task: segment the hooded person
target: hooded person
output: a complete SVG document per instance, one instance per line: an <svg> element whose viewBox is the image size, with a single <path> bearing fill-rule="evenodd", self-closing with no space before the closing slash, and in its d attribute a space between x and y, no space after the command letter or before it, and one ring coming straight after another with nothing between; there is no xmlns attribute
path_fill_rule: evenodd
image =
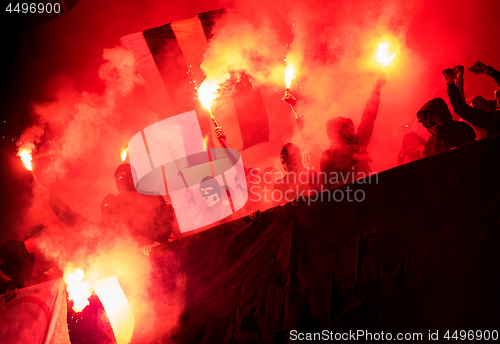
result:
<svg viewBox="0 0 500 344"><path fill-rule="evenodd" d="M320 164L321 173L326 177L328 184L333 185L341 184L343 180L351 180L366 177L372 172L369 164L372 160L369 156L366 150L369 142L371 138L380 103L380 92L386 81L385 74L382 70L378 76L373 90L365 106L357 133L355 133L354 125L352 119L341 117L336 117L329 120L326 124L326 130L330 143L330 147L322 153Z"/></svg>
<svg viewBox="0 0 500 344"><path fill-rule="evenodd" d="M118 195L107 195L101 204L102 219L101 223L107 227L118 226L124 224L132 236L140 245L153 246L168 242L171 233L177 229L173 208L168 206L162 196L158 195L146 195L138 192L135 187L133 173L135 172L132 166L126 162L117 167L114 174L116 186L118 190Z"/></svg>
<svg viewBox="0 0 500 344"><path fill-rule="evenodd" d="M90 228L99 227L106 232L102 235L114 235L125 228L140 246L145 254L149 254L152 247L167 243L172 232L179 232L172 206L168 207L164 199L159 195L146 195L136 192L133 175L133 169L130 164L125 163L118 166L114 173L118 195L108 194L101 203L101 221L96 223L87 219L82 215L51 194L43 186L39 187L44 189L48 202L53 211L64 224L78 231L83 232Z"/></svg>
<svg viewBox="0 0 500 344"><path fill-rule="evenodd" d="M202 179L199 190L205 206L201 211L194 221L195 228L198 228L212 224L217 224L223 219L231 215L232 213L230 205L226 202L222 202L222 191L218 181L214 177L207 176Z"/></svg>
<svg viewBox="0 0 500 344"><path fill-rule="evenodd" d="M432 135L427 141L425 145L425 157L430 156L450 149L470 142L475 141L476 136L474 131L471 126L463 122L453 121L452 116L445 101L440 98L435 98L424 104L417 113L418 120Z"/></svg>
<svg viewBox="0 0 500 344"><path fill-rule="evenodd" d="M275 179L274 186L271 194L271 198L275 206L283 203L290 202L299 197L307 197L313 191L317 192L322 191L322 186L319 174L311 170L305 168L303 164L302 153L299 147L292 143L286 143L282 148L280 154L280 161L286 173L282 178Z"/></svg>

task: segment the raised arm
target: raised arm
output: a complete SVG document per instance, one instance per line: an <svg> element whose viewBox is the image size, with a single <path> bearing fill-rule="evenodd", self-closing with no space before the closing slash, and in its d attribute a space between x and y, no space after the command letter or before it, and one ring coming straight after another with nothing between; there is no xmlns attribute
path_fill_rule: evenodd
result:
<svg viewBox="0 0 500 344"><path fill-rule="evenodd" d="M297 126L309 154L311 158L312 165L318 167L319 165L320 155L322 150L321 147L316 140L307 120L304 115L299 116L295 110L295 106L297 102L297 100L288 90L282 100L283 101L291 106L292 110L296 116Z"/></svg>
<svg viewBox="0 0 500 344"><path fill-rule="evenodd" d="M473 66L469 68L470 71L476 74L484 74L490 76L500 85L500 72L496 70L490 66L488 66L483 63L479 61L478 62L473 65Z"/></svg>
<svg viewBox="0 0 500 344"><path fill-rule="evenodd" d="M460 95L463 101L465 102L466 100L464 93L464 81L463 77L464 73L464 68L462 65L458 65L454 67L454 71L456 75L455 83L458 88Z"/></svg>
<svg viewBox="0 0 500 344"><path fill-rule="evenodd" d="M461 96L458 88L455 83L456 74L453 69L445 69L443 72L447 85L447 92L452 106L455 113L456 113L462 118L466 121L470 123L485 129L485 130L490 131L493 125L493 119L492 115L484 111L471 107L465 103Z"/></svg>
<svg viewBox="0 0 500 344"><path fill-rule="evenodd" d="M321 147L316 140L308 123L307 119L303 116L297 118L297 125L302 138L306 147L309 152L311 159L312 165L318 168L320 159L320 155L322 151Z"/></svg>
<svg viewBox="0 0 500 344"><path fill-rule="evenodd" d="M386 81L385 73L381 71L377 78L375 86L366 104L361 118L361 122L358 128L357 139L359 144L365 147L368 145L370 139L373 132L374 125L377 115L380 103L380 92L382 88Z"/></svg>
<svg viewBox="0 0 500 344"><path fill-rule="evenodd" d="M95 224L94 222L86 218L81 214L70 207L65 203L50 193L50 192L45 186L39 185L36 189L39 194L45 199L54 213L66 226L71 227L82 227Z"/></svg>

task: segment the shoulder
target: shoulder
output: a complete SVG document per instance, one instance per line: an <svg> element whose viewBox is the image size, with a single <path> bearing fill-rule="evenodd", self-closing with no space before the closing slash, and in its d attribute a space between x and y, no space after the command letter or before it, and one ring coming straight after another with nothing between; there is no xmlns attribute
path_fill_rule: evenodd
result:
<svg viewBox="0 0 500 344"><path fill-rule="evenodd" d="M3 245L0 246L0 257L4 258L8 256L15 255L17 255L24 252L28 253L25 246L23 241L20 241L11 239L11 240L6 241Z"/></svg>
<svg viewBox="0 0 500 344"><path fill-rule="evenodd" d="M455 121L455 127L457 131L461 133L470 135L475 137L475 133L472 127L468 124L464 122L459 121Z"/></svg>
<svg viewBox="0 0 500 344"><path fill-rule="evenodd" d="M340 152L342 151L341 148L337 147L331 147L326 150L323 153L321 157L321 161L326 161L331 159L334 157L335 157L342 153Z"/></svg>
<svg viewBox="0 0 500 344"><path fill-rule="evenodd" d="M4 251L17 250L24 248L25 248L24 243L25 242L21 241L10 239L12 240L7 240L4 244L0 246L0 251Z"/></svg>

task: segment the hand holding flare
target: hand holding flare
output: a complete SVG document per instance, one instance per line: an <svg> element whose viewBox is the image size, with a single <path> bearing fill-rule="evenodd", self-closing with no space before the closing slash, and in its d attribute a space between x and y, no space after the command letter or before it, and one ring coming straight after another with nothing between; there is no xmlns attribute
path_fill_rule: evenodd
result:
<svg viewBox="0 0 500 344"><path fill-rule="evenodd" d="M293 64L291 64L286 67L285 71L285 75L286 87L285 94L281 101L283 101L289 104L294 114L296 119L298 119L298 116L294 108L297 102L297 99L289 92L289 88L293 79L294 79L295 73L295 68Z"/></svg>
<svg viewBox="0 0 500 344"><path fill-rule="evenodd" d="M216 128L215 130L217 138L221 144L224 148L228 148L226 141L226 137L223 132L221 127L218 124L211 110L211 107L214 101L217 97L218 85L216 81L210 80L205 80L200 86L198 90L198 98L201 104L208 112Z"/></svg>
<svg viewBox="0 0 500 344"><path fill-rule="evenodd" d="M217 94L219 86L217 82L213 80L206 79L200 86L198 89L198 98L201 104L208 112L215 126L215 132L218 139L220 143L223 147L227 149L227 153L230 160L232 160L233 164L237 165L238 159L232 154L226 141L226 137L222 129L217 122L211 110L211 107L218 94ZM247 175L249 173L245 167L243 170L243 175ZM204 146L207 150L206 141L204 141Z"/></svg>

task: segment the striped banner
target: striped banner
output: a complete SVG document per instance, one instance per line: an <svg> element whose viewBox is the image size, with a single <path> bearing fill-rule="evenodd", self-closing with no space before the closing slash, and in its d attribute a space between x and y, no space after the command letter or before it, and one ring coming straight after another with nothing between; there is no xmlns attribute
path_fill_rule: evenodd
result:
<svg viewBox="0 0 500 344"><path fill-rule="evenodd" d="M202 133L209 147L214 147L214 141L212 137L212 125L207 111L203 109L197 100L196 86L201 84L206 77L200 67L203 60L203 55L212 36L215 22L224 14L226 10L218 10L200 14L193 18L174 22L165 25L122 37L121 41L123 46L134 53L138 70L145 82L145 86L151 98L153 106L161 118L168 118L183 113L195 110ZM240 151L270 140L270 127L279 125L279 121L268 119L266 108L268 106L259 89L253 87L250 79L244 76L233 88L231 96L221 96L213 113L225 132L229 146Z"/></svg>

